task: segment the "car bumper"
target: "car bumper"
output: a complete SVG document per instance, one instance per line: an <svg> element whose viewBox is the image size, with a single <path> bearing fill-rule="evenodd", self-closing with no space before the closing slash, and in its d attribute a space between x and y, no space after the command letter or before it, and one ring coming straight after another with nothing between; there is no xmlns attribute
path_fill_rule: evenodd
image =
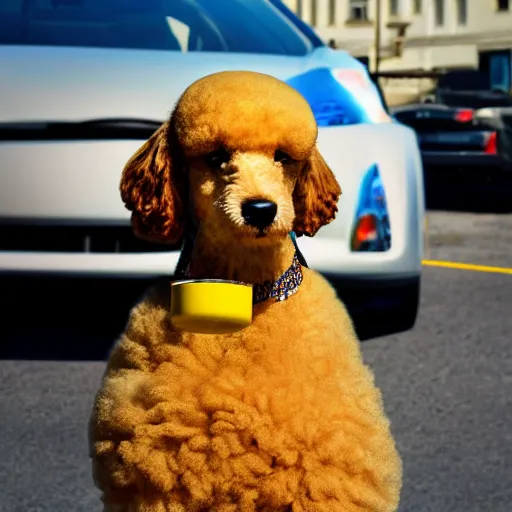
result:
<svg viewBox="0 0 512 512"><path fill-rule="evenodd" d="M441 168L445 170L480 170L500 172L507 171L508 169L507 163L503 158L498 155L491 155L483 153L473 152L444 152L422 151L422 159L424 168L432 169Z"/></svg>
<svg viewBox="0 0 512 512"><path fill-rule="evenodd" d="M339 297L343 302L350 315L359 338L361 341L404 331L413 328L416 322L419 304L421 276L401 277L388 278L377 281L341 278L326 275L336 290Z"/></svg>
<svg viewBox="0 0 512 512"><path fill-rule="evenodd" d="M7 275L40 275L76 277L115 278L152 278L164 275L172 275L176 266L179 256L178 252L165 252L126 254L65 253L37 252L16 252L0 252L0 274Z"/></svg>
<svg viewBox="0 0 512 512"><path fill-rule="evenodd" d="M0 252L0 275L40 275L57 276L131 279L144 278L154 278L173 275L179 258L179 252L150 252L130 254L81 253L22 252ZM398 242L387 252L350 252L344 242L327 238L299 238L298 245L310 267L324 274L339 277L356 278L364 280L377 280L418 275L421 268L422 241L416 236L409 237L409 245Z"/></svg>

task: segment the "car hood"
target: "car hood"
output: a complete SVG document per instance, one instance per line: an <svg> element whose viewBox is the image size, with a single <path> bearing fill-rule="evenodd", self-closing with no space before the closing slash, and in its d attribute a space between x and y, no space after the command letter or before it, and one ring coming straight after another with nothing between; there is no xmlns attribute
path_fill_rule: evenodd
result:
<svg viewBox="0 0 512 512"><path fill-rule="evenodd" d="M334 52L326 48L319 48L305 57L203 52L187 53L168 51L127 50L90 48L15 46L2 46L0 50L0 67L2 74L0 85L0 121L62 120L66 121L113 117L137 117L163 120L168 116L178 98L188 85L206 75L219 71L240 69L266 73L283 80L316 67L333 66L353 67L360 63L343 52Z"/></svg>

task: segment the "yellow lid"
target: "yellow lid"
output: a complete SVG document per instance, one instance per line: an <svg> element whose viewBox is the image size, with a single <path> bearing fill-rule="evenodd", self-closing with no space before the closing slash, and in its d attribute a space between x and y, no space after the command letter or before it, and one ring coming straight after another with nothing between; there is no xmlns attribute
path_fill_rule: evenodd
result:
<svg viewBox="0 0 512 512"><path fill-rule="evenodd" d="M232 281L214 280L184 280L171 283L171 321L176 328L188 332L206 334L225 334L235 332L248 326L252 323L253 300L252 285Z"/></svg>

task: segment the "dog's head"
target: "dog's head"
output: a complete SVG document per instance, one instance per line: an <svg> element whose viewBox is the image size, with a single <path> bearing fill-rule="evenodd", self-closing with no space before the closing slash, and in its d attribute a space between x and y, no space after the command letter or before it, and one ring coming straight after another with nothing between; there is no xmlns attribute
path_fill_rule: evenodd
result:
<svg viewBox="0 0 512 512"><path fill-rule="evenodd" d="M277 237L285 237L292 229L298 235L312 236L324 225L334 219L341 190L333 174L315 147L317 127L312 111L302 96L287 84L264 74L238 71L212 74L192 84L179 100L170 118L131 158L124 169L121 182L121 194L126 207L131 211L134 230L140 237L174 244L182 238L188 217L193 214L200 227L225 238L234 238L241 243L270 243Z"/></svg>

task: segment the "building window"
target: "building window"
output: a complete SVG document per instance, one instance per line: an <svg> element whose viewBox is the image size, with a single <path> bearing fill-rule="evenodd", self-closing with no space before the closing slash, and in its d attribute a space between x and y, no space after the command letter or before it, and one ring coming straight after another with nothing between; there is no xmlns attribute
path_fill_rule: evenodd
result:
<svg viewBox="0 0 512 512"><path fill-rule="evenodd" d="M336 8L337 0L329 0L328 7L328 24L332 26L336 24Z"/></svg>
<svg viewBox="0 0 512 512"><path fill-rule="evenodd" d="M497 0L497 10L500 11L509 11L510 7L510 3L509 0Z"/></svg>
<svg viewBox="0 0 512 512"><path fill-rule="evenodd" d="M349 20L354 21L366 22L369 21L368 12L368 0L349 0Z"/></svg>
<svg viewBox="0 0 512 512"><path fill-rule="evenodd" d="M413 8L414 14L421 14L422 8L422 1L420 0L414 0L413 4Z"/></svg>
<svg viewBox="0 0 512 512"><path fill-rule="evenodd" d="M458 25L466 25L467 23L467 0L457 0L457 19Z"/></svg>
<svg viewBox="0 0 512 512"><path fill-rule="evenodd" d="M399 1L397 0L390 0L389 3L389 15L392 16L398 16L399 8Z"/></svg>
<svg viewBox="0 0 512 512"><path fill-rule="evenodd" d="M511 75L512 77L511 60L510 51L498 51L489 53L489 70L490 86L491 90L500 91L507 93L511 90L512 84Z"/></svg>
<svg viewBox="0 0 512 512"><path fill-rule="evenodd" d="M318 4L317 0L311 0L310 7L310 24L314 27L316 27L317 23L318 5Z"/></svg>
<svg viewBox="0 0 512 512"><path fill-rule="evenodd" d="M444 24L444 0L435 0L435 22L436 26L443 26Z"/></svg>

